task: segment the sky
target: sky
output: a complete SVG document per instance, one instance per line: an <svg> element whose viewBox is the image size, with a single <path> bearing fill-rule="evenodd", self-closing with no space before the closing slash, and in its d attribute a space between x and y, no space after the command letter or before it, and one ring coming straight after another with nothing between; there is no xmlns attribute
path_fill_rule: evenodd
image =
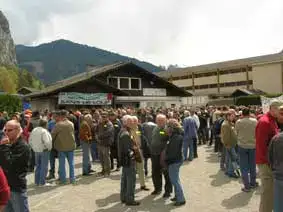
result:
<svg viewBox="0 0 283 212"><path fill-rule="evenodd" d="M1 9L8 18L15 43L33 46L59 39L67 39L75 42L108 50L158 65L176 64L182 67L191 66L267 54L277 53L283 49L283 0L277 0L79 0L50 0L46 1L34 0L0 0Z"/></svg>

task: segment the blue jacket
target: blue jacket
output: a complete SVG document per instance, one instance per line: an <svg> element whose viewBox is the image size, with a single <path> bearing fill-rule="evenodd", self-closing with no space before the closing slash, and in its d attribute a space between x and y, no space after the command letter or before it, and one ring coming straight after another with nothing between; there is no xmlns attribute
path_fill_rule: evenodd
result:
<svg viewBox="0 0 283 212"><path fill-rule="evenodd" d="M195 120L191 117L186 117L183 122L184 136L185 141L192 138L197 138L197 124Z"/></svg>

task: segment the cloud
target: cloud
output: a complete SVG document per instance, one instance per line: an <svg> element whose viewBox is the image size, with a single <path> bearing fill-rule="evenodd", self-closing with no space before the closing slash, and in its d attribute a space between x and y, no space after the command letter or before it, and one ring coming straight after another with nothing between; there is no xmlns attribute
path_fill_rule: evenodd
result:
<svg viewBox="0 0 283 212"><path fill-rule="evenodd" d="M29 44L37 44L63 38L109 50L151 62L164 65L173 64L186 65L193 65L271 53L281 50L283 46L282 38L283 34L283 0L240 0L236 1L218 0L142 0L58 0L41 1L35 0L0 0L3 11L7 14L16 43Z"/></svg>
<svg viewBox="0 0 283 212"><path fill-rule="evenodd" d="M8 1L4 0L0 0L2 8L5 14L8 18L10 23L11 30L16 43L26 44L30 44L34 42L39 37L41 26L49 22L50 18L58 14L62 16L75 15L81 12L87 11L89 9L88 6L93 1L89 0L85 0L81 2L77 1L69 0L50 0L46 1L30 0L10 0Z"/></svg>

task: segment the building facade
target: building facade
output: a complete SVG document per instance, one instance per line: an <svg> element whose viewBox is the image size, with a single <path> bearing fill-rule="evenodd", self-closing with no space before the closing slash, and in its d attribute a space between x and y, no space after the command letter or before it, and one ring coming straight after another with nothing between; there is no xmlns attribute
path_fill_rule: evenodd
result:
<svg viewBox="0 0 283 212"><path fill-rule="evenodd" d="M158 76L162 77L197 96L206 96L210 97L229 96L237 89L258 89L268 93L283 93L283 53L278 53L276 54L267 55L249 58L230 61L216 63L205 65L183 68L169 72L168 71L158 72Z"/></svg>
<svg viewBox="0 0 283 212"><path fill-rule="evenodd" d="M162 106L167 107L180 106L182 103L182 98L185 97L192 96L192 94L160 77L132 63L122 63L123 62L101 67L88 67L86 72L69 78L46 87L44 90L25 95L25 100L30 102L33 110L53 110L59 108L73 109L98 107L102 106L117 107L127 106L142 107L158 107Z"/></svg>

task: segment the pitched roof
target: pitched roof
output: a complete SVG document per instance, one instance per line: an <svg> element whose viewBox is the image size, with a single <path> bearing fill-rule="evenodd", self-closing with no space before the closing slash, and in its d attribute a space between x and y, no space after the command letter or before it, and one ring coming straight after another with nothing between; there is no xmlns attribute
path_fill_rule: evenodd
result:
<svg viewBox="0 0 283 212"><path fill-rule="evenodd" d="M41 91L36 92L26 95L26 97L32 97L44 95L52 93L58 91L62 89L87 80L94 80L94 82L102 86L106 87L123 95L128 95L128 93L127 92L114 87L100 80L96 79L96 75L97 76L106 72L110 71L114 71L123 67L127 65L131 65L137 67L145 72L145 73L153 75L154 77L158 77L158 79L163 81L168 86L177 89L181 92L187 96L193 95L183 89L178 87L175 85L157 76L151 72L146 70L141 67L136 65L136 64L129 62L119 62L117 63L116 63L100 67L89 67L87 71L57 82L50 85Z"/></svg>
<svg viewBox="0 0 283 212"><path fill-rule="evenodd" d="M183 68L180 68L176 70L170 71L165 71L157 72L156 74L161 77L168 78L172 76L175 77L183 76L193 72L198 72L196 73L203 72L208 72L218 70L216 69L222 70L236 68L240 68L240 67L256 65L258 64L272 62L283 61L283 52L280 52L280 53L265 55L240 59L233 60L227 61L208 64Z"/></svg>
<svg viewBox="0 0 283 212"><path fill-rule="evenodd" d="M17 91L17 92L23 89L25 89L29 91L34 92L39 91L39 90L35 88L27 87L24 86L24 87L19 88Z"/></svg>
<svg viewBox="0 0 283 212"><path fill-rule="evenodd" d="M241 93L248 95L262 95L266 94L265 92L259 89L251 89L239 88L235 90L231 95L233 96L238 93L240 92Z"/></svg>

